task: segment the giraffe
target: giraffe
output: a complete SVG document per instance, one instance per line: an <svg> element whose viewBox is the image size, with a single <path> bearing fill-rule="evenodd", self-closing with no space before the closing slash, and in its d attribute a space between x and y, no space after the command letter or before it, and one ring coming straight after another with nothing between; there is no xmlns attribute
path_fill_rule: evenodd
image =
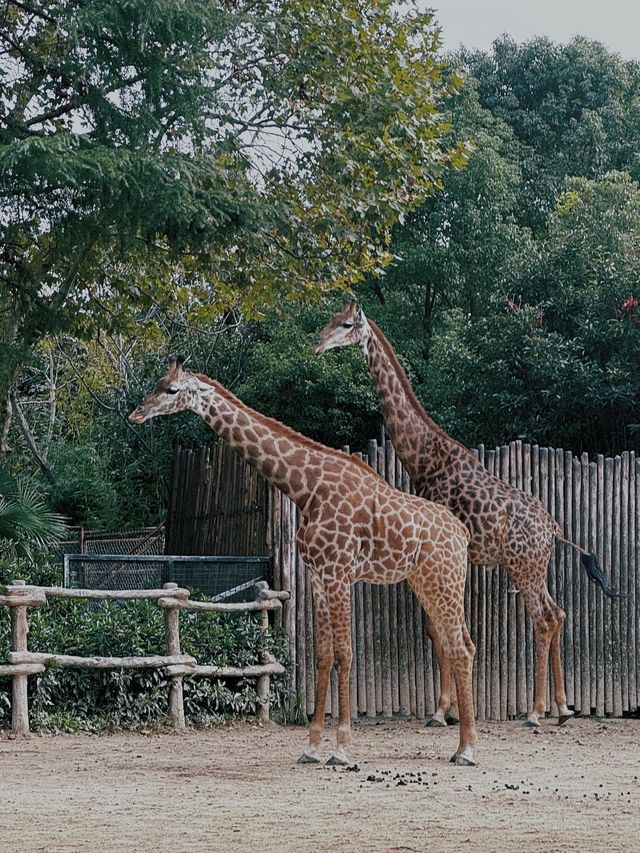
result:
<svg viewBox="0 0 640 853"><path fill-rule="evenodd" d="M460 732L458 748L450 760L459 765L475 765L474 750L477 740L471 682L474 647L465 623L463 602L469 534L463 524L445 507L395 490L361 460L318 443L247 406L215 380L184 370L182 358L171 357L169 370L145 399L128 417L138 425L154 417L189 409L200 416L223 440L298 505L302 519L296 542L310 575L317 618L317 669L314 713L309 727L308 743L299 761L306 764L319 761L318 750L323 734L326 696L332 665L337 669L339 715L336 747L327 763L347 765L350 734L349 674L352 657L351 632L351 586L359 580L375 583L394 583L406 578L435 626L444 656L454 674L460 709Z"/></svg>
<svg viewBox="0 0 640 853"><path fill-rule="evenodd" d="M554 696L559 712L559 725L564 724L574 713L567 707L560 653L560 637L565 615L547 590L546 573L555 538L581 551L581 565L608 597L617 595L606 580L593 554L564 538L563 532L538 499L490 474L469 449L449 436L426 412L418 400L392 347L380 329L353 300L335 314L321 332L314 350L318 356L333 348L358 345L362 348L381 406L387 428L397 453L413 480L418 495L446 506L464 523L470 534L469 561L485 565L502 565L521 594L532 620L536 650L536 669L533 706L525 723L537 728L546 709L546 687L549 657L554 681ZM441 669L441 698L431 723L446 726L451 692L449 666L442 654L436 632L433 646Z"/></svg>

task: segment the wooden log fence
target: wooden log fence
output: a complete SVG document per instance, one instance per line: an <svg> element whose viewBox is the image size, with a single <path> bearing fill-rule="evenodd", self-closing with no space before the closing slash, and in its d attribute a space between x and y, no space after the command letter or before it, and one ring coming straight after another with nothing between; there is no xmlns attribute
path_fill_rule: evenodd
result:
<svg viewBox="0 0 640 853"><path fill-rule="evenodd" d="M28 676L45 672L47 666L74 667L94 669L131 669L152 668L162 670L169 680L169 720L177 730L185 727L183 677L213 677L217 678L256 677L258 701L257 717L261 721L269 720L269 703L270 676L285 672L284 667L268 652L261 664L241 667L200 665L194 657L181 653L180 636L180 610L188 610L209 613L218 612L259 611L261 628L266 633L269 629L269 611L280 611L289 597L289 592L269 589L266 582L256 583L257 596L254 602L227 603L190 601L188 591L171 582L156 590L96 590L30 586L19 580L14 580L0 597L0 606L10 607L12 648L8 655L8 663L0 665L0 676L12 676L12 731L24 734L29 734L28 697ZM166 654L121 657L68 655L56 653L42 653L28 650L28 608L45 606L50 598L65 598L121 601L147 599L153 600L164 610Z"/></svg>
<svg viewBox="0 0 640 853"><path fill-rule="evenodd" d="M611 715L638 714L640 705L640 462L632 451L613 458L576 456L569 452L517 443L491 449L480 446L476 453L489 472L538 497L559 523L567 538L595 552L608 577L623 596L608 600L587 578L575 549L557 542L548 571L549 590L567 615L562 641L562 655L569 705L579 714ZM359 583L353 588L352 607L353 663L351 673L352 715L391 717L395 715L425 718L435 711L439 675L425 627L425 615L407 584L378 586ZM478 718L499 720L524 716L532 705L535 669L532 625L521 598L501 568L469 566L465 600L467 619L476 649L474 668L474 696ZM273 489L270 495L270 531L274 560L274 587L290 592L291 597L280 616L288 633L292 660L292 718L296 709L311 713L314 705L314 614L307 572L296 549L295 536L299 520L296 506ZM407 492L413 489L389 441L369 441L365 460L393 485ZM336 678L332 676L326 711L335 716L337 707ZM555 714L552 692L548 692L548 708Z"/></svg>

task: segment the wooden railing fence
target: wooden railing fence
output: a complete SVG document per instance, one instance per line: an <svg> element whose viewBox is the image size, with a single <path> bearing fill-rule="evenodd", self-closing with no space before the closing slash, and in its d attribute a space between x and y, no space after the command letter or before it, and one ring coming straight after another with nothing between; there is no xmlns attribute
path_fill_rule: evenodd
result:
<svg viewBox="0 0 640 853"><path fill-rule="evenodd" d="M272 655L267 654L262 664L242 667L199 665L195 658L181 653L180 636L180 610L189 610L204 613L240 611L259 611L261 615L261 629L266 632L269 627L268 612L281 610L283 601L288 600L288 593L271 590L265 582L257 583L257 599L251 602L221 603L189 600L189 591L169 582L160 590L98 590L29 586L24 581L14 580L0 597L0 606L10 607L12 650L8 655L8 663L0 666L0 676L12 676L12 730L19 733L29 733L28 696L28 676L44 672L49 665L95 669L134 669L151 668L163 670L169 679L169 717L173 726L179 729L185 727L183 677L257 677L258 715L259 720L269 720L269 700L270 676L284 672L284 668ZM28 624L28 608L46 605L49 598L64 598L106 600L153 600L164 610L166 655L118 657L87 657L30 651L27 646Z"/></svg>
<svg viewBox="0 0 640 853"><path fill-rule="evenodd" d="M640 696L640 462L631 451L614 458L575 456L568 452L515 443L491 450L480 447L477 455L490 472L539 497L570 539L595 552L613 584L624 596L608 600L587 578L576 550L558 543L548 569L549 590L567 614L561 645L569 705L578 713L616 716L638 713ZM406 583L390 587L358 583L353 592L352 621L354 656L351 677L352 715L412 715L424 718L435 711L438 672L424 625L424 613ZM525 715L532 704L534 673L534 647L531 624L522 600L501 568L470 566L466 591L466 614L476 650L474 669L474 696L479 719L504 719ZM278 493L272 495L271 530L275 572L274 586L292 593L283 615L292 654L292 687L299 706L310 714L314 703L314 614L308 575L296 549L297 509L288 499ZM373 439L364 458L395 487L410 491L410 482L389 441L380 444ZM337 714L337 686L333 677L326 712Z"/></svg>

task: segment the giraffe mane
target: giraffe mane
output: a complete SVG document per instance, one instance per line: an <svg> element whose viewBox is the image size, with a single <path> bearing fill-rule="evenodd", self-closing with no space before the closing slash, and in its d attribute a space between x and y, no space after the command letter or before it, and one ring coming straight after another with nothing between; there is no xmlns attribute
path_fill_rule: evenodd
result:
<svg viewBox="0 0 640 853"><path fill-rule="evenodd" d="M380 328L374 321L367 317L367 321L384 350L396 374L407 399L418 415L427 425L431 430L448 441L464 450L475 459L474 454L465 445L453 438L438 424L430 417L418 399L405 371L402 366L394 349Z"/></svg>
<svg viewBox="0 0 640 853"><path fill-rule="evenodd" d="M306 447L319 451L342 461L347 460L368 473L380 478L378 472L363 460L356 456L327 446L302 434L279 421L251 408L220 383L201 373L193 373L197 379L214 388L221 396L230 401L236 406L249 414L257 421L266 425L280 435L290 439Z"/></svg>

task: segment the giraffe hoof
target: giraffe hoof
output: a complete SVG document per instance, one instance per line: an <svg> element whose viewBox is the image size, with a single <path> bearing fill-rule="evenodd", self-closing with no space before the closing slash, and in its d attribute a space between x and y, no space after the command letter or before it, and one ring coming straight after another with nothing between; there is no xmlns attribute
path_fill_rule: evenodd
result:
<svg viewBox="0 0 640 853"><path fill-rule="evenodd" d="M302 764L314 764L319 763L320 760L316 756L310 755L305 752L298 758L297 763Z"/></svg>
<svg viewBox="0 0 640 853"><path fill-rule="evenodd" d="M330 756L326 763L327 765L332 766L347 766L349 763L349 761L345 759L334 754Z"/></svg>
<svg viewBox="0 0 640 853"><path fill-rule="evenodd" d="M558 721L558 725L561 726L563 725L574 716L574 712L569 711L569 712L560 715Z"/></svg>
<svg viewBox="0 0 640 853"><path fill-rule="evenodd" d="M453 714L447 714L445 718L445 719L447 726L453 726L459 724L459 718Z"/></svg>
<svg viewBox="0 0 640 853"><path fill-rule="evenodd" d="M472 756L466 755L462 753L456 753L451 757L450 762L456 765L461 766L476 766L476 762Z"/></svg>
<svg viewBox="0 0 640 853"><path fill-rule="evenodd" d="M434 715L426 723L427 727L447 727L447 722L439 717Z"/></svg>
<svg viewBox="0 0 640 853"><path fill-rule="evenodd" d="M530 719L528 719L523 721L523 725L526 727L538 730L539 728L540 730L540 725L539 721Z"/></svg>

